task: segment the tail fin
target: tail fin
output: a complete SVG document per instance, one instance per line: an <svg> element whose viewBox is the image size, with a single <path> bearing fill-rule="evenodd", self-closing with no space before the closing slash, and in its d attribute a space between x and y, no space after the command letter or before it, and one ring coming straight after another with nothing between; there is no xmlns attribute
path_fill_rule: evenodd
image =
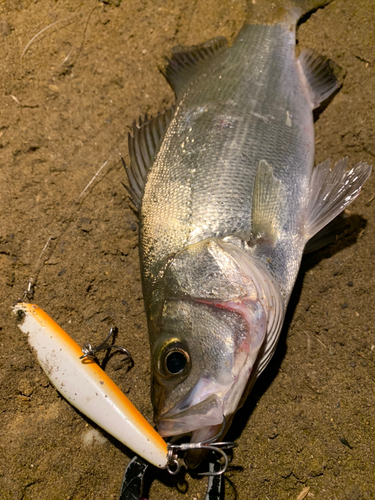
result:
<svg viewBox="0 0 375 500"><path fill-rule="evenodd" d="M268 25L283 22L297 22L299 18L310 12L323 7L333 0L247 0L247 18L246 22L250 24L264 24Z"/></svg>

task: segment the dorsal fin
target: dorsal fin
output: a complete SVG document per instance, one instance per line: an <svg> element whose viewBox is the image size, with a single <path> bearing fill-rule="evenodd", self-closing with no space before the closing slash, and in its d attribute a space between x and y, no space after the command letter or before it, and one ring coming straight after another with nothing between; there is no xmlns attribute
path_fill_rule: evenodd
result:
<svg viewBox="0 0 375 500"><path fill-rule="evenodd" d="M279 180L275 178L272 167L264 160L260 160L258 167L254 185L252 208L252 223L250 244L253 245L260 241L268 243L272 245L276 242L277 236L277 229L276 219L282 205L282 201L285 196L285 192Z"/></svg>
<svg viewBox="0 0 375 500"><path fill-rule="evenodd" d="M144 118L139 117L139 124L133 123L133 133L128 135L128 141L130 160L130 168L123 161L129 182L130 186L129 188L125 186L131 196L131 200L138 210L141 205L147 174L158 152L167 129L173 117L175 110L175 105L171 108L153 118L148 118L146 114Z"/></svg>
<svg viewBox="0 0 375 500"><path fill-rule="evenodd" d="M301 52L298 61L305 77L308 85L311 102L314 109L318 107L330 96L342 86L342 83L345 76L345 71L338 65L330 59L317 53L312 49L306 49Z"/></svg>
<svg viewBox="0 0 375 500"><path fill-rule="evenodd" d="M174 91L178 99L182 96L184 90L196 73L197 70L201 68L203 63L210 59L217 54L222 52L227 49L228 43L226 37L217 37L199 45L189 46L177 46L172 49L173 53L172 58L166 58L168 65L162 71L167 80Z"/></svg>

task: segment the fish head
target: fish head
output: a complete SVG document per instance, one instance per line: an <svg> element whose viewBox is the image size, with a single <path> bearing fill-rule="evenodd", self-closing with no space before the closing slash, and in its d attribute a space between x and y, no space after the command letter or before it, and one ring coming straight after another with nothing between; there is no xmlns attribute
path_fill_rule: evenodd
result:
<svg viewBox="0 0 375 500"><path fill-rule="evenodd" d="M164 274L164 300L159 322L158 334L153 336L154 340L151 346L152 368L152 397L157 428L162 437L177 436L192 433L192 441L209 439L215 435L222 424L224 414L228 422L236 410L245 391L260 350L265 339L267 326L267 303L261 285L261 273L251 265L251 259L235 245L215 239L208 239L185 248L171 260Z"/></svg>

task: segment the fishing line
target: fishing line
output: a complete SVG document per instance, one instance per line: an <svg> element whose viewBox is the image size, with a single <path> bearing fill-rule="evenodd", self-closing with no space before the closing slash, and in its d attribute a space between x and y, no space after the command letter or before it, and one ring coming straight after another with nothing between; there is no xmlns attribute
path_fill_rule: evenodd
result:
<svg viewBox="0 0 375 500"><path fill-rule="evenodd" d="M35 286L40 274L45 264L51 257L58 243L69 228L82 206L84 201L95 185L96 180L98 185L117 163L108 168L102 177L98 181L98 178L113 157L114 153L113 152L110 156L100 167L72 204L61 226L63 226L57 235L50 234L37 259L30 277L26 288L16 302L30 301L34 298Z"/></svg>
<svg viewBox="0 0 375 500"><path fill-rule="evenodd" d="M22 63L24 57L27 52L31 46L42 34L51 29L62 23L67 22L64 26L59 27L60 30L69 26L76 21L80 14L76 13L71 16L58 20L50 24L42 29L31 38L24 48L21 54L20 61ZM86 39L87 31L89 22L91 17L93 13L98 7L94 7L88 14L86 20L83 31L82 36L82 40L77 50L77 54L74 60L70 64L73 66L77 61L83 49ZM58 67L62 67L67 61L70 57L74 49L74 46L69 52L62 62Z"/></svg>

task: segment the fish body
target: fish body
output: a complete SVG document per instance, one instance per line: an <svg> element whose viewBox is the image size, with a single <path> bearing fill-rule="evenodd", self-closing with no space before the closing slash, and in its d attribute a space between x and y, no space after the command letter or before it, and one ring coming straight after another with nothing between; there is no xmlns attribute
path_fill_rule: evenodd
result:
<svg viewBox="0 0 375 500"><path fill-rule="evenodd" d="M266 366L275 350L289 298L295 282L306 243L338 214L357 196L372 168L362 163L347 172L345 159L331 171L327 162L314 168L314 145L313 110L340 86L339 69L330 61L309 51L303 52L298 59L295 53L295 29L302 5L317 6L327 2L296 1L287 9L278 9L276 20L262 24L245 24L231 47L221 37L197 47L176 50L165 73L176 94L176 105L164 115L135 127L129 142L131 162L128 172L131 193L140 215L140 260L152 358L152 397L158 431L164 436L192 433L192 441L201 441L215 434L225 415L228 423L249 392L258 375Z"/></svg>
<svg viewBox="0 0 375 500"><path fill-rule="evenodd" d="M142 202L141 220L141 253L145 290L152 289L167 256L176 253L186 246L210 238L231 238L246 242L251 240L253 190L259 162L263 160L272 166L274 175L282 184L288 194L276 217L279 232L276 244L272 249L273 257L270 266L264 256L264 247L257 251L257 255L274 272L286 300L291 292L303 250L303 244L292 245L288 243L291 234L299 236L302 242L303 213L314 157L314 136L312 106L295 57L295 33L282 25L269 26L245 25L230 48L211 60L185 90L166 134L158 156L149 173Z"/></svg>

